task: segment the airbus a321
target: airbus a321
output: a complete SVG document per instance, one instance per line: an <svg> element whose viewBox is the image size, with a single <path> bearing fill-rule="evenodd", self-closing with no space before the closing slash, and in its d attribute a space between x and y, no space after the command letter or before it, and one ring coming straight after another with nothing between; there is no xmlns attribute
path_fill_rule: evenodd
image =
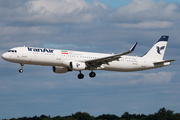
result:
<svg viewBox="0 0 180 120"><path fill-rule="evenodd" d="M83 70L87 70L91 71L89 75L92 78L96 76L96 74L93 70L101 70L114 71L125 72L138 71L156 68L162 67L170 65L172 61L176 61L174 60L163 60L163 58L166 48L169 36L161 36L159 40L152 47L146 54L141 57L133 56L127 56L127 54L129 54L133 52L137 44L137 42L133 45L129 51L123 53L117 54L106 54L98 53L86 52L76 51L66 50L50 49L44 48L28 47L22 46L24 47L16 47L11 49L7 52L2 55L2 58L7 61L15 63L20 63L21 67L22 68L18 71L21 73L23 72L23 68L24 64L38 65L47 66L52 66L52 69L54 73L64 73L72 71L79 71L78 78L83 80L84 76L82 73Z"/></svg>

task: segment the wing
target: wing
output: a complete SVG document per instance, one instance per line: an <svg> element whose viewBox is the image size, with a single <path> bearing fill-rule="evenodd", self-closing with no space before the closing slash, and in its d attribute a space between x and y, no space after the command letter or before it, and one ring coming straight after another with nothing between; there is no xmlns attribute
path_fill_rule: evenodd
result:
<svg viewBox="0 0 180 120"><path fill-rule="evenodd" d="M85 61L86 65L90 68L95 68L99 67L103 64L109 64L109 62L115 61L119 61L119 58L121 58L121 56L128 54L134 51L135 48L137 44L137 41L131 48L129 51L119 54L109 56L101 58L90 60Z"/></svg>

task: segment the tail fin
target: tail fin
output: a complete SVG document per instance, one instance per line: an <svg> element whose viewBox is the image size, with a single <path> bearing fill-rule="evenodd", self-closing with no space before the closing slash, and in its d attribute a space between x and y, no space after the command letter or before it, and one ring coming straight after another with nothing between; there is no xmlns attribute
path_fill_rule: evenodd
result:
<svg viewBox="0 0 180 120"><path fill-rule="evenodd" d="M168 40L169 36L161 36L160 38L154 45L143 57L147 58L151 58L159 60L163 60L164 55L166 48L166 47Z"/></svg>

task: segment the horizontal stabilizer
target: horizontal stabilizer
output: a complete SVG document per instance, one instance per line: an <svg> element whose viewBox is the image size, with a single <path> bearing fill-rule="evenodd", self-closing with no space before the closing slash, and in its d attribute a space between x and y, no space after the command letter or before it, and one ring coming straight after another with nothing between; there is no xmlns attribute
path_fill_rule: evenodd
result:
<svg viewBox="0 0 180 120"><path fill-rule="evenodd" d="M163 63L177 61L175 60L164 60L166 61L154 62L154 64L159 64Z"/></svg>

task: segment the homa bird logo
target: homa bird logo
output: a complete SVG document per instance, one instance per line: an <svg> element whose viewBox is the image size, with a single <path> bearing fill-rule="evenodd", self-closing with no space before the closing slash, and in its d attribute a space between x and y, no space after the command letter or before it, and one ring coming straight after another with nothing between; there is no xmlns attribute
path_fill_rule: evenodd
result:
<svg viewBox="0 0 180 120"><path fill-rule="evenodd" d="M161 54L161 50L164 50L165 48L165 46L159 47L159 46L156 47L157 49L158 54L162 55Z"/></svg>

